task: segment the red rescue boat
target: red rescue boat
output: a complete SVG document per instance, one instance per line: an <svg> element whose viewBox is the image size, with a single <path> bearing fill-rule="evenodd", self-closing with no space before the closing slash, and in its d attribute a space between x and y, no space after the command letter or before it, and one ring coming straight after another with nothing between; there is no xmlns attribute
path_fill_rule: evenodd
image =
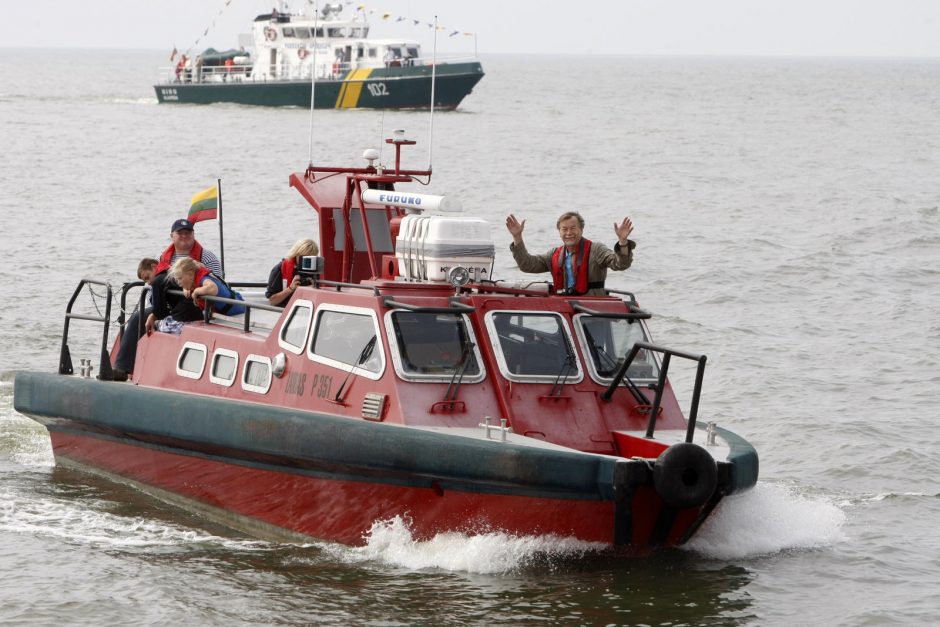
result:
<svg viewBox="0 0 940 627"><path fill-rule="evenodd" d="M492 280L494 245L487 222L445 213L454 203L447 198L407 192L407 184L432 172L401 168L401 148L414 142L398 138L386 140L396 148L395 168L377 167L373 150L366 167L310 167L289 180L319 215L322 257L303 259L305 281L269 326L251 321L271 306L249 303L246 315L230 319L207 312L204 321L187 324L180 335L157 333L141 338L131 381L113 382L106 345L111 305L103 318L102 356L97 378L73 371L68 345L71 299L58 374L19 372L15 381L15 409L48 427L57 463L77 466L127 482L228 525L262 537L289 540L323 539L352 544L363 543L374 523L401 517L419 540L442 532L548 534L643 551L687 542L724 496L750 488L757 482L758 455L745 440L713 424L699 425L696 418L706 357L654 344L646 324L650 317L631 294L610 290L602 297L558 295L549 283L518 284ZM683 413L667 377L671 361L690 360L698 366L688 416Z"/></svg>

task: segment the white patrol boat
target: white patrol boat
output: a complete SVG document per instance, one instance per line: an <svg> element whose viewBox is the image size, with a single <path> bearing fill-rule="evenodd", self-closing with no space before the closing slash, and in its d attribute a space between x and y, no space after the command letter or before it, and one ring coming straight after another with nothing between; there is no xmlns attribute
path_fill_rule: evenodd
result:
<svg viewBox="0 0 940 627"><path fill-rule="evenodd" d="M303 12L294 14L276 9L256 17L252 25L251 46L221 52L210 48L193 58L183 55L175 66L166 70L164 80L154 87L159 102L202 104L221 102L256 105L309 107L315 82L314 107L319 108L369 108L414 109L429 108L432 95L432 77L435 108L455 109L483 76L482 66L476 58L436 60L423 56L419 43L404 39L369 39L370 27L363 13L357 12L347 19L342 16L343 4L325 4L318 14L308 1Z"/></svg>

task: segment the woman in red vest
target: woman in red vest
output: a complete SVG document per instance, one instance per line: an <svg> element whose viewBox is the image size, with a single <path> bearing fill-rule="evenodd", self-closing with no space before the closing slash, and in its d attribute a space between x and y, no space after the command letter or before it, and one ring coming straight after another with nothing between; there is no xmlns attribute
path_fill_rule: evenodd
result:
<svg viewBox="0 0 940 627"><path fill-rule="evenodd" d="M617 240L613 250L598 242L593 242L583 237L584 219L578 212L566 212L560 216L556 223L563 245L544 254L534 255L527 252L522 236L525 220L519 222L514 215L507 216L506 225L514 240L510 248L520 271L535 273L551 271L555 289L558 293L576 295L601 296L606 294L604 287L608 269L625 270L631 266L636 243L628 238L633 229L632 221L627 217L619 223L614 222L614 230Z"/></svg>
<svg viewBox="0 0 940 627"><path fill-rule="evenodd" d="M301 239L294 244L280 263L274 266L270 272L265 295L272 306L285 306L300 283L301 278L298 273L300 266L301 257L318 255L319 251L317 244L311 239Z"/></svg>

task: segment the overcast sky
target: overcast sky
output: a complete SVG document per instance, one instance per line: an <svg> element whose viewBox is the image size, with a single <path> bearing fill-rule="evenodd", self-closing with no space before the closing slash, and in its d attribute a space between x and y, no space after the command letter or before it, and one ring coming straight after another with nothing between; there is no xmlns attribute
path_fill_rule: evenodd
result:
<svg viewBox="0 0 940 627"><path fill-rule="evenodd" d="M466 0L442 2L427 0L366 0L345 4L344 15L362 4L374 12L371 18L374 34L419 39L430 53L431 29L408 20L395 22L397 16L432 22L435 14L446 32L439 33L438 48L441 52L472 52L474 38L461 33L475 32L479 53L800 55L897 56L940 56L940 0L604 0L580 2L553 2L530 0ZM187 49L210 27L210 33L199 41L198 47L236 47L238 33L248 31L251 18L274 7L274 0L213 0L3 0L0 47L47 47ZM288 6L297 10L305 0L294 0ZM393 14L388 21L381 20L382 13ZM448 37L456 29L462 34Z"/></svg>

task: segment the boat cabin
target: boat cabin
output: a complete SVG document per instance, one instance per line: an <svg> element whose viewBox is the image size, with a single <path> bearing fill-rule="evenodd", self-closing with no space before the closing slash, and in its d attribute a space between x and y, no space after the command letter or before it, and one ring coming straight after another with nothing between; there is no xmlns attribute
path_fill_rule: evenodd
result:
<svg viewBox="0 0 940 627"><path fill-rule="evenodd" d="M452 209L459 204L444 197L396 191L396 185L431 173L400 168L400 148L415 143L400 137L389 141L396 148L396 166L387 170L373 164L374 153L365 168L309 168L289 180L319 215L322 256L270 328L216 320L186 325L180 337L158 333L141 340L134 377L136 384L229 397L376 421L413 426L477 429L483 421L503 422L515 433L582 451L624 455L624 445L650 424L652 411L663 428L684 429L686 423L652 346L645 320L650 317L628 293L599 297L557 295L548 282L512 283L492 279L495 248L486 220L452 215L426 215L417 207ZM155 365L175 361L173 370Z"/></svg>
<svg viewBox="0 0 940 627"><path fill-rule="evenodd" d="M182 62L178 78L182 82L220 82L253 80L257 81L317 79L338 79L357 69L422 65L420 43L402 39L368 39L370 26L360 12L345 20L339 16L344 6L338 3L322 7L320 16L274 12L260 15L253 21L250 42L251 52L233 50L223 53L210 49L193 59ZM226 64L227 57L233 60Z"/></svg>

